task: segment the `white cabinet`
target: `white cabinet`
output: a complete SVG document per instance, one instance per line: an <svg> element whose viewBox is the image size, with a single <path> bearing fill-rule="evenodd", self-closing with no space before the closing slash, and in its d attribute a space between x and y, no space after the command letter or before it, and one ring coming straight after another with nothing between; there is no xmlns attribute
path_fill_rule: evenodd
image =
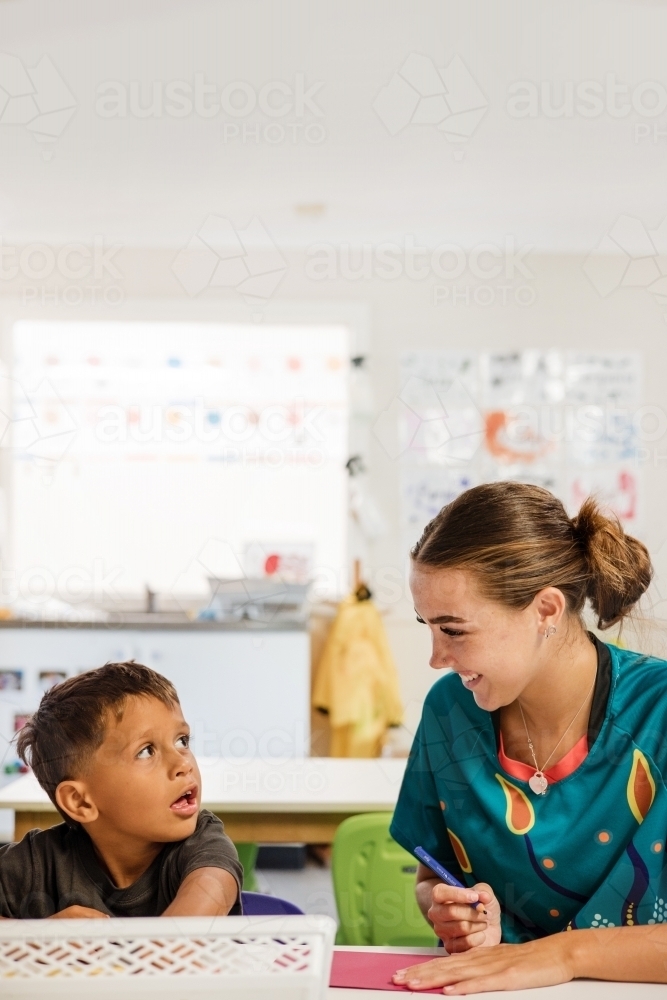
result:
<svg viewBox="0 0 667 1000"><path fill-rule="evenodd" d="M121 626L8 626L0 627L0 736L5 747L5 763L11 763L17 756L6 744L13 736L19 717L36 710L44 684L49 684L48 673L61 672L70 675L113 661L133 658L168 677L177 688L186 719L191 726L194 751L199 755L247 759L308 756L310 735L310 653L308 632L303 629L252 629L199 625L158 628ZM12 680L5 671L21 671L21 690L11 690Z"/></svg>

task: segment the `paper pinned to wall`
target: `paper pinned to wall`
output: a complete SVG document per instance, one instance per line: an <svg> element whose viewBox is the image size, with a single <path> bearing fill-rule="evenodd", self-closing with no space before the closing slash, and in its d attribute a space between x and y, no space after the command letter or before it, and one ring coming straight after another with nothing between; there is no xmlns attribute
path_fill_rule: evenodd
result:
<svg viewBox="0 0 667 1000"><path fill-rule="evenodd" d="M401 471L401 505L402 521L406 545L411 546L419 537L425 525L445 506L463 492L477 483L470 471L433 467L417 467L403 464Z"/></svg>
<svg viewBox="0 0 667 1000"><path fill-rule="evenodd" d="M625 467L610 467L576 472L570 475L568 496L565 501L570 513L574 514L589 495L594 495L601 503L618 516L628 530L636 528L639 520L639 487L637 470Z"/></svg>
<svg viewBox="0 0 667 1000"><path fill-rule="evenodd" d="M568 402L584 404L586 403L603 406L635 407L640 404L642 387L642 358L637 352L617 353L582 352L569 352L566 356L566 398Z"/></svg>
<svg viewBox="0 0 667 1000"><path fill-rule="evenodd" d="M586 412L579 413L579 420L574 422L574 431L568 444L570 461L575 465L586 466L636 462L639 456L640 442L639 428L633 411L589 405L580 409Z"/></svg>
<svg viewBox="0 0 667 1000"><path fill-rule="evenodd" d="M420 464L455 465L467 464L473 459L483 440L484 428L484 419L469 386L457 379L451 382L436 383L420 376L411 375L405 383L399 397L399 446L402 459Z"/></svg>
<svg viewBox="0 0 667 1000"><path fill-rule="evenodd" d="M596 494L627 526L638 527L641 510L641 479L639 465L641 446L642 359L638 353L518 350L501 352L413 351L402 356L399 419L402 518L405 531L412 540L443 505L475 483L509 479L544 486L560 497L573 514L587 495Z"/></svg>
<svg viewBox="0 0 667 1000"><path fill-rule="evenodd" d="M458 381L466 385L473 395L477 395L479 388L479 360L477 352L455 351L416 351L402 353L400 363L401 385L412 377L429 381L438 392L446 391L453 382Z"/></svg>
<svg viewBox="0 0 667 1000"><path fill-rule="evenodd" d="M484 445L489 457L501 465L521 464L527 466L537 462L547 460L549 456L558 450L559 444L558 440L545 435L533 408L528 409L524 406L490 410L485 415L485 428Z"/></svg>
<svg viewBox="0 0 667 1000"><path fill-rule="evenodd" d="M562 400L565 392L563 355L558 351L519 350L510 352L493 352L480 355L480 363L483 403L490 409L524 403L557 403Z"/></svg>

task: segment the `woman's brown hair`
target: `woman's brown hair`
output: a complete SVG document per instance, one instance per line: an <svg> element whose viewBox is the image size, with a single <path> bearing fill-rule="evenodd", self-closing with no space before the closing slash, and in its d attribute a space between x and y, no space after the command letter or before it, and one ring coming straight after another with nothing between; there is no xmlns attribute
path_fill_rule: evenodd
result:
<svg viewBox="0 0 667 1000"><path fill-rule="evenodd" d="M590 496L573 519L569 518L561 502L545 488L515 482L505 481L481 485L468 490L442 509L426 527L410 554L416 564L438 568L466 568L475 574L486 597L516 609L526 608L540 590L553 585L564 593L569 612L580 615L588 598L598 620L598 627L602 630L622 620L631 610L648 588L653 572L648 551L640 541L626 534L617 518L605 515Z"/></svg>

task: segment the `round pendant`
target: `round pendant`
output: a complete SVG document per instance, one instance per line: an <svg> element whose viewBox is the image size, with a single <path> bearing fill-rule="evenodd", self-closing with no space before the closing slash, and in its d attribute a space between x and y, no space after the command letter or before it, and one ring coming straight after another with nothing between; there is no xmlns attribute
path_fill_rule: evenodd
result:
<svg viewBox="0 0 667 1000"><path fill-rule="evenodd" d="M548 781L542 772L536 770L535 774L530 777L528 782L529 786L534 793L538 795L543 795L546 793L548 786Z"/></svg>

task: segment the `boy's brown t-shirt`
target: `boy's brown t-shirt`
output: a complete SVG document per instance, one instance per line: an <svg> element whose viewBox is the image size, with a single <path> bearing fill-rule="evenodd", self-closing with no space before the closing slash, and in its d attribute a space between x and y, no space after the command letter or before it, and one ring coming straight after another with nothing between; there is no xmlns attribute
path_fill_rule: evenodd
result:
<svg viewBox="0 0 667 1000"><path fill-rule="evenodd" d="M72 905L89 907L115 917L159 916L173 901L185 877L193 871L203 867L218 867L230 872L237 881L240 893L230 914L241 914L240 896L243 872L235 847L224 831L222 821L204 809L199 815L195 832L185 840L167 844L151 865L135 883L124 889L117 888L98 862L92 842L83 829L69 827L64 823L44 831L32 830L20 842L0 848L0 916L15 918L46 918Z"/></svg>

